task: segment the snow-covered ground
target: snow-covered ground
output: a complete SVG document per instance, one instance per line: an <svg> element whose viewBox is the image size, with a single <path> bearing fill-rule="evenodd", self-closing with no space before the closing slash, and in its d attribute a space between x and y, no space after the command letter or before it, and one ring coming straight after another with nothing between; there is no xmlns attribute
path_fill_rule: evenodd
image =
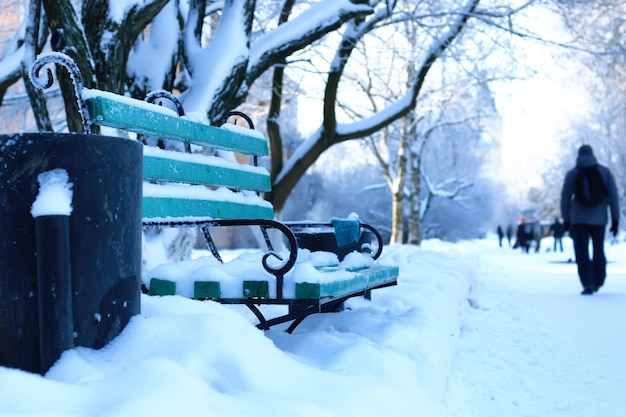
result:
<svg viewBox="0 0 626 417"><path fill-rule="evenodd" d="M372 302L360 299L351 300L344 312L309 316L291 336L277 329L262 333L252 325L253 316L240 307L173 297L142 297L142 311L118 338L99 351L79 347L65 353L45 377L0 367L0 416L9 416L313 416L448 416L452 417L579 416L621 417L625 415L626 363L626 244L606 245L609 260L607 284L597 295L581 296L574 263L565 262L573 256L569 239L565 239L566 253L527 254L498 246L492 239L454 244L428 240L421 248L400 245L386 248L383 257L394 259L402 268L398 286L374 291Z"/></svg>
<svg viewBox="0 0 626 417"><path fill-rule="evenodd" d="M461 335L453 361L454 366L449 378L448 407L451 416L626 416L626 360L626 244L605 247L609 262L606 285L594 296L579 296L581 289L576 273L576 263L562 263L574 258L570 238L565 238L566 253L524 254L488 247L469 295L470 307L462 318Z"/></svg>

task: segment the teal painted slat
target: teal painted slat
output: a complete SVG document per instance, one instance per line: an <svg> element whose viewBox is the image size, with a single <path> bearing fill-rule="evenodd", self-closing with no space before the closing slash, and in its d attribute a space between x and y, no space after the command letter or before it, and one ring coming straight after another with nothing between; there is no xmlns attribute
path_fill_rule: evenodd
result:
<svg viewBox="0 0 626 417"><path fill-rule="evenodd" d="M143 134L156 136L161 138L181 141L228 150L250 155L264 156L268 154L268 142L263 138L245 135L236 132L207 125L157 111L151 111L146 108L146 103L135 99L137 106L131 104L133 99L116 100L101 96L96 96L85 100L86 105L93 122L99 125L111 127Z"/></svg>
<svg viewBox="0 0 626 417"><path fill-rule="evenodd" d="M273 209L270 207L251 205L227 201L197 200L192 199L144 196L142 202L142 215L145 220L151 219L174 218L186 218L193 217L219 219L274 219Z"/></svg>
<svg viewBox="0 0 626 417"><path fill-rule="evenodd" d="M334 281L322 283L296 283L296 299L318 299L328 297L337 298L361 291L374 288L378 286L390 283L395 282L399 273L399 268L392 266L376 266L371 268L362 270L355 272L352 279ZM336 268L332 268L329 272L336 271Z"/></svg>
<svg viewBox="0 0 626 417"><path fill-rule="evenodd" d="M243 287L243 299L265 299L269 298L269 285L268 281L258 281L244 280L242 285Z"/></svg>
<svg viewBox="0 0 626 417"><path fill-rule="evenodd" d="M268 174L263 174L232 168L185 161L175 160L144 155L143 174L146 179L197 184L209 185L218 187L223 186L235 189L240 189L264 192L271 190L271 182Z"/></svg>
<svg viewBox="0 0 626 417"><path fill-rule="evenodd" d="M157 278L151 278L149 286L149 295L158 295L162 296L171 295L175 295L176 289L176 282L171 281Z"/></svg>
<svg viewBox="0 0 626 417"><path fill-rule="evenodd" d="M367 279L368 284L368 288L373 288L385 284L396 281L399 274L399 267L395 266L376 266L358 271L359 275Z"/></svg>
<svg viewBox="0 0 626 417"><path fill-rule="evenodd" d="M194 281L194 299L210 299L215 300L221 298L221 289L220 282L212 281Z"/></svg>

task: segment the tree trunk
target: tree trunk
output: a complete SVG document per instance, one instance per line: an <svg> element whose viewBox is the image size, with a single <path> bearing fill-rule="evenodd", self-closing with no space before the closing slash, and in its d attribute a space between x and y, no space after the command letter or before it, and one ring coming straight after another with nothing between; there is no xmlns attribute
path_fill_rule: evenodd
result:
<svg viewBox="0 0 626 417"><path fill-rule="evenodd" d="M396 189L394 189L392 193L392 209L391 230L390 243L403 243L404 228L404 224L403 220L404 218L403 214L404 198L403 191Z"/></svg>
<svg viewBox="0 0 626 417"><path fill-rule="evenodd" d="M45 97L42 91L34 86L28 79L29 70L36 58L41 18L41 1L32 0L29 7L28 19L29 23L25 30L24 45L24 54L22 58L22 70L24 85L28 95L38 129L41 132L49 132L53 131L52 125L46 105Z"/></svg>
<svg viewBox="0 0 626 417"><path fill-rule="evenodd" d="M404 216L405 188L407 172L407 148L410 141L412 118L411 113L402 119L402 129L400 142L398 152L398 161L397 174L392 191L392 229L390 243L403 243L404 233Z"/></svg>
<svg viewBox="0 0 626 417"><path fill-rule="evenodd" d="M412 151L410 154L411 164L411 184L409 196L409 204L410 206L408 218L408 230L407 243L416 245L420 245L422 240L421 221L421 155Z"/></svg>
<svg viewBox="0 0 626 417"><path fill-rule="evenodd" d="M141 5L136 4L128 8L122 18L116 21L110 19L110 5L114 0L105 1L101 0L86 0L82 10L82 22L99 22L99 24L85 24L86 37L91 48L95 64L95 74L97 81L97 88L123 95L127 74L126 70L129 54L138 36L152 21L169 0L152 0Z"/></svg>
<svg viewBox="0 0 626 417"><path fill-rule="evenodd" d="M90 49L85 41L85 35L82 30L82 25L79 21L70 0L42 0L50 29L55 35L54 49L71 57L80 69L85 87L89 88L93 86L93 69ZM57 79L61 89L66 111L66 116L69 132L84 132L74 88L71 78L64 68L60 68L57 72Z"/></svg>
<svg viewBox="0 0 626 417"><path fill-rule="evenodd" d="M283 167L283 156L282 135L278 121L279 121L282 103L284 74L286 64L286 60L280 60L274 67L272 82L272 86L270 107L267 122L267 128L271 159L271 166L270 170L271 178L276 178ZM283 24L287 22L293 7L295 0L286 0L282 9L279 21L279 25Z"/></svg>

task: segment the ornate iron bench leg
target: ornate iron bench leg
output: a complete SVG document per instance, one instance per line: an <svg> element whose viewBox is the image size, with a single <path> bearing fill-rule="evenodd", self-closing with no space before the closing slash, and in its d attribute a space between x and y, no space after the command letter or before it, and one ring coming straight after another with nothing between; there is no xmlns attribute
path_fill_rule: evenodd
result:
<svg viewBox="0 0 626 417"><path fill-rule="evenodd" d="M208 248L214 257L221 263L223 263L223 261L219 253L210 233L210 228L208 227L201 227L205 240L206 243Z"/></svg>
<svg viewBox="0 0 626 417"><path fill-rule="evenodd" d="M301 317L301 318L294 320L291 325L290 325L286 331L288 334L292 334L292 333L295 329L306 317Z"/></svg>
<svg viewBox="0 0 626 417"><path fill-rule="evenodd" d="M269 330L270 325L267 325L267 321L264 316L258 308L253 302L246 302L245 305L252 311L259 321L259 323L256 327L262 330Z"/></svg>

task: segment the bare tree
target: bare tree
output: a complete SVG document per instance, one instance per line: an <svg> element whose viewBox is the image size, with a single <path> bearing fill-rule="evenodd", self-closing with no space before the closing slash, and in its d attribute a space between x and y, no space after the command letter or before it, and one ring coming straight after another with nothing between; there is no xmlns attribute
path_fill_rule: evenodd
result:
<svg viewBox="0 0 626 417"><path fill-rule="evenodd" d="M455 42L472 20L505 27L518 10L507 5L491 5L481 9L479 0L435 2L406 2L406 7L399 7L399 1L325 0L302 7L291 0L258 3L254 0L227 0L222 2L207 0L139 0L124 3L123 9L115 0L84 0L78 9L71 0L41 0L43 9L41 16L42 30L29 32L37 34L36 53L40 52L49 32L52 47L69 55L78 63L86 86L141 97L148 91L162 88L178 90L187 112L202 113L211 124L219 124L227 112L243 104L252 85L269 69L274 68L273 95L268 130L272 158L271 167L273 190L267 197L279 212L294 186L321 154L337 143L367 137L414 111L430 69ZM384 26L391 28L415 20L425 31L423 48L415 57L415 72L398 98L375 113L364 114L362 118L344 123L339 111L345 71L349 66L354 48L375 30ZM293 61L306 56L305 52L325 48L335 40L336 46L324 78L323 122L318 130L289 155L284 152L284 134L276 123L284 95L281 71L293 65ZM69 77L58 77L65 102L69 131L82 131ZM25 34L18 31L2 60L1 65L8 65L14 54L23 53ZM4 71L0 77L0 94L19 79L21 71L18 63L12 71ZM45 113L37 109L37 116L45 120ZM32 16L26 26L37 25ZM40 120L41 129L50 125ZM281 13L272 14L272 6Z"/></svg>
<svg viewBox="0 0 626 417"><path fill-rule="evenodd" d="M478 89L481 82L486 83L485 71L464 75L462 60L446 51L441 52L437 62L432 66L440 71L421 74L425 77L416 107L411 109L396 122L392 122L376 134L369 137L368 142L382 169L392 196L392 210L391 241L420 244L421 238L421 221L429 210L432 199L438 197L455 199L473 183L465 178L445 178L436 183L426 174L422 163L425 146L429 138L438 133L441 140L448 140L441 132L456 125L476 125L481 117L493 117L494 107L488 103L480 102L479 106L485 107L490 114L484 116L485 110L479 110L470 100L479 100L466 95L469 89ZM339 97L337 107L355 124L369 114L381 114L415 83L419 67L417 58L428 51L429 41L437 37L431 32L423 33L418 30L425 22L412 18L403 20L392 28L382 25L368 34L367 39L361 40L353 52L351 61L343 75L344 90L348 91L345 85L353 85L353 90ZM457 61L456 67L446 66L451 73L442 78L441 62L447 60ZM415 16L415 11L410 8L413 2L403 2L404 17ZM466 138L467 149L459 149L455 152L471 153L475 143L474 139ZM453 116L447 110L463 100L459 113ZM471 62L471 55L461 57L466 62ZM430 10L430 15L436 15L435 10Z"/></svg>
<svg viewBox="0 0 626 417"><path fill-rule="evenodd" d="M624 141L626 134L626 120L624 116L626 109L626 50L624 46L626 39L626 21L624 17L626 6L623 1L611 0L605 0L596 2L556 2L556 9L560 14L568 34L571 38L571 48L559 51L561 55L579 67L575 76L577 85L584 87L588 94L592 105L584 118L572 121L570 129L562 134L563 153L550 167L546 177L555 179L549 180L543 193L558 197L566 170L572 167L575 161L577 147L584 143L591 144L600 162L609 165L615 176L622 201L626 187L626 145ZM559 216L558 208L546 206L544 197L542 210Z"/></svg>

